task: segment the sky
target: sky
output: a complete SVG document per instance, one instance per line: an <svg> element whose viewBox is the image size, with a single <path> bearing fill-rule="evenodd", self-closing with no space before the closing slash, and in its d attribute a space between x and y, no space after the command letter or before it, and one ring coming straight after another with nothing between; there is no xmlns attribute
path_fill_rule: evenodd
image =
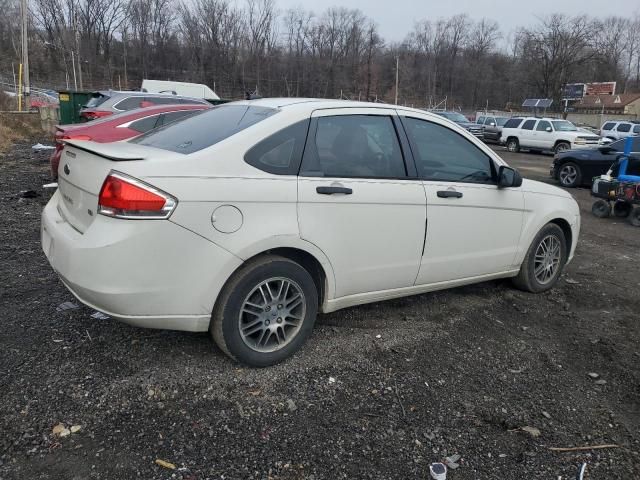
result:
<svg viewBox="0 0 640 480"><path fill-rule="evenodd" d="M604 3L600 0L446 0L317 0L310 1L291 0L276 0L279 9L301 6L318 14L332 6L343 6L347 8L358 8L379 24L380 32L386 41L401 41L412 28L415 21L423 18L436 19L442 17L448 17L461 13L466 13L473 19L479 19L483 17L494 19L500 24L502 32L507 35L518 27L535 24L537 18L552 13L563 13L573 15L585 13L595 17L604 15L631 16L635 13L640 13L640 3L636 0L608 0Z"/></svg>

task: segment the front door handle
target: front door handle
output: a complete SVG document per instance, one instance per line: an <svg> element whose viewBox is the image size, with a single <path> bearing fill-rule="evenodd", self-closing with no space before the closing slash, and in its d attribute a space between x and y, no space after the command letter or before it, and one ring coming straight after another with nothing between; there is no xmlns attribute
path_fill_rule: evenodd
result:
<svg viewBox="0 0 640 480"><path fill-rule="evenodd" d="M353 192L351 188L335 186L320 186L316 188L316 193L326 195L341 194L351 195Z"/></svg>
<svg viewBox="0 0 640 480"><path fill-rule="evenodd" d="M442 191L437 191L437 196L440 198L461 198L463 197L463 193L453 190L446 190Z"/></svg>

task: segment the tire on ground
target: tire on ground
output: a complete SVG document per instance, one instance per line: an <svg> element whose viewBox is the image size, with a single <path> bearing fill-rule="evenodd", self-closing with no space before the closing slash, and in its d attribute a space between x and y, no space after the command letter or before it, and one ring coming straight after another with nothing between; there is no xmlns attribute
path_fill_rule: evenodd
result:
<svg viewBox="0 0 640 480"><path fill-rule="evenodd" d="M598 199L593 203L592 208L592 212L596 217L601 218L606 218L610 216L611 212L611 204L607 201L602 199Z"/></svg>
<svg viewBox="0 0 640 480"><path fill-rule="evenodd" d="M514 285L518 288L522 290L534 293L540 293L551 289L557 282L561 275L568 256L568 251L570 247L566 243L566 239L563 230L557 225L553 223L547 223L538 233L532 242L527 252L519 272L517 276L512 279ZM540 282L536 277L535 272L535 268L536 254L541 242L549 236L556 237L560 245L560 257L558 266L550 280L545 283Z"/></svg>
<svg viewBox="0 0 640 480"><path fill-rule="evenodd" d="M310 335L316 319L318 308L318 292L314 281L309 272L297 263L284 257L273 255L264 255L248 262L232 275L221 292L214 308L210 325L210 333L220 349L236 361L254 367L265 367L281 362L299 350ZM262 282L271 278L285 279L298 285L302 291L305 302L305 312L299 328L290 341L273 352L260 352L247 345L240 332L240 314L248 295Z"/></svg>
<svg viewBox="0 0 640 480"><path fill-rule="evenodd" d="M638 207L633 208L633 209L629 217L629 220L631 224L637 227L640 227L640 207L636 206Z"/></svg>
<svg viewBox="0 0 640 480"><path fill-rule="evenodd" d="M631 213L633 209L633 205L630 203L623 200L617 200L613 206L613 216L620 218L628 218Z"/></svg>

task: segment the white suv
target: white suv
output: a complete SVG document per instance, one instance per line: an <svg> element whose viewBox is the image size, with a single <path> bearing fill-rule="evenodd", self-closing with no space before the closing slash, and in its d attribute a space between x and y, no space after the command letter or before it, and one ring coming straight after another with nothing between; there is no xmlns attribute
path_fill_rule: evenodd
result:
<svg viewBox="0 0 640 480"><path fill-rule="evenodd" d="M498 278L512 277L517 287L536 293L551 289L575 251L580 225L579 207L569 193L548 184L524 180L493 151L467 131L439 115L399 106L355 102L287 98L236 102L209 109L129 142L103 143L70 140L64 150L59 167L59 187L42 214L42 247L49 261L69 290L86 304L130 324L146 327L210 332L224 353L253 367L271 365L293 354L310 335L317 313Z"/></svg>
<svg viewBox="0 0 640 480"><path fill-rule="evenodd" d="M609 138L615 141L624 138L632 136L640 135L640 124L635 122L625 121L616 121L614 120L605 122L602 126L600 133L603 137Z"/></svg>
<svg viewBox="0 0 640 480"><path fill-rule="evenodd" d="M501 143L505 145L510 152L517 152L522 148L532 150L560 152L571 149L589 148L600 144L600 136L589 134L579 129L569 121L557 119L547 118L523 117L525 118L512 118L503 126L501 136Z"/></svg>

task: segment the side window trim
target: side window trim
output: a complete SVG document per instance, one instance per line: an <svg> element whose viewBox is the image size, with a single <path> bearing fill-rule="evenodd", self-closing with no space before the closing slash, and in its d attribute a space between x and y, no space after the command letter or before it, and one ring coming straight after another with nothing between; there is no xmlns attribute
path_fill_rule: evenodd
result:
<svg viewBox="0 0 640 480"><path fill-rule="evenodd" d="M353 176L326 176L322 170L313 170L303 171L304 165L314 164L319 166L320 162L316 149L314 146L318 127L318 120L322 118L334 116L367 115L369 114L361 114L337 113L334 115L311 116L310 122L298 173L298 177L325 178L344 178L358 180L408 180L417 179L417 170L412 178L408 172L415 170L415 165L411 166L407 159L407 151L403 144L401 131L404 132L396 122L398 115L391 111L382 115L378 114L373 114L370 116L386 117L391 119L400 149L400 153L402 157L405 170L405 176L401 177L375 177ZM407 139L406 148L410 147Z"/></svg>
<svg viewBox="0 0 640 480"><path fill-rule="evenodd" d="M494 160L469 140L457 132L442 124L418 117L412 117L409 115L398 115L405 131L411 151L414 163L417 163L415 154L418 150L416 144L407 131L407 127L404 122L404 119L412 119L436 124L441 127L446 128L455 134L459 136L462 140L466 141L481 152L487 158L492 177L490 181L482 182L466 182L458 180L435 180L427 177L423 177L418 174L417 165L416 166L416 170L417 178L422 181L449 183L463 183L473 185L497 185L497 169Z"/></svg>

